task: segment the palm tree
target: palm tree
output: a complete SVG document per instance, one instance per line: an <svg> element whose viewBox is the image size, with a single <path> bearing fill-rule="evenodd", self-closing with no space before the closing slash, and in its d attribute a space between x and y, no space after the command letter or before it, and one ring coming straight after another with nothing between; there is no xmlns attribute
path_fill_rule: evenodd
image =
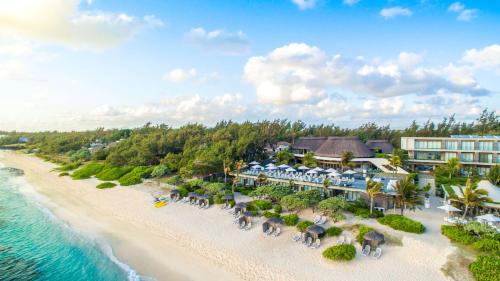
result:
<svg viewBox="0 0 500 281"><path fill-rule="evenodd" d="M328 178L326 178L323 182L323 186L325 194L325 195L328 194L328 188L331 184L331 180Z"/></svg>
<svg viewBox="0 0 500 281"><path fill-rule="evenodd" d="M461 193L463 198L461 200L465 207L463 218L465 218L467 214L470 207L477 207L482 205L487 202L493 202L488 196L488 191L484 189L478 189L477 184L475 183L469 178L466 183L465 189L460 188Z"/></svg>
<svg viewBox="0 0 500 281"><path fill-rule="evenodd" d="M397 170L397 169L401 164L401 160L399 156L393 153L391 159L390 158L390 163L394 168L395 166L395 169L393 173L394 178L395 177Z"/></svg>
<svg viewBox="0 0 500 281"><path fill-rule="evenodd" d="M423 190L418 188L414 183L412 177L408 176L397 182L395 186L396 198L396 202L401 208L401 215L405 214L404 213L404 208L408 207L412 210L424 204L424 197L422 196Z"/></svg>
<svg viewBox="0 0 500 281"><path fill-rule="evenodd" d="M224 179L224 184L226 184L227 180L227 175L229 174L230 170L230 164L229 159L228 161L227 159L223 161L223 165Z"/></svg>
<svg viewBox="0 0 500 281"><path fill-rule="evenodd" d="M382 188L382 184L381 182L377 182L370 180L367 183L366 191L368 196L370 200L370 214L372 214L373 206L373 202L374 198L376 195L381 193Z"/></svg>
<svg viewBox="0 0 500 281"><path fill-rule="evenodd" d="M260 173L257 177L257 182L259 185L259 186L266 182L267 182L267 177L264 173Z"/></svg>
<svg viewBox="0 0 500 281"><path fill-rule="evenodd" d="M340 164L341 164L342 171L344 171L344 168L351 165L352 162L351 161L354 157L353 153L350 151L344 151L341 156L341 160Z"/></svg>
<svg viewBox="0 0 500 281"><path fill-rule="evenodd" d="M235 163L236 173L236 177L234 182L233 183L232 189L233 195L235 190L234 190L236 182L238 181L240 172L241 170L245 165L244 161L242 160L240 160Z"/></svg>
<svg viewBox="0 0 500 281"><path fill-rule="evenodd" d="M317 161L313 152L308 152L304 154L303 163L305 166L309 167L313 167L313 168L317 166Z"/></svg>
<svg viewBox="0 0 500 281"><path fill-rule="evenodd" d="M459 158L453 157L455 158L450 158L445 165L446 171L448 171L449 176L449 180L451 180L452 176L456 174L460 171L461 165L458 159Z"/></svg>

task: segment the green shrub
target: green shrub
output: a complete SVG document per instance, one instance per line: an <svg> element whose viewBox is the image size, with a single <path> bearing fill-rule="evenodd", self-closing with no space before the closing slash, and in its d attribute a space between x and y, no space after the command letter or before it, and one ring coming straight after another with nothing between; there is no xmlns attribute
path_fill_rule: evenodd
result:
<svg viewBox="0 0 500 281"><path fill-rule="evenodd" d="M314 224L313 222L306 220L302 221L301 221L297 224L297 228L300 232L304 232L306 229L308 227Z"/></svg>
<svg viewBox="0 0 500 281"><path fill-rule="evenodd" d="M67 172L63 172L58 175L60 177L66 176L69 176L69 173Z"/></svg>
<svg viewBox="0 0 500 281"><path fill-rule="evenodd" d="M95 175L101 171L103 169L104 165L100 163L89 163L77 170L72 174L72 178L76 180L85 179L87 179Z"/></svg>
<svg viewBox="0 0 500 281"><path fill-rule="evenodd" d="M377 219L378 222L382 224L387 225L394 229L403 231L407 232L420 234L424 232L425 231L425 227L421 223L400 215L391 214Z"/></svg>
<svg viewBox="0 0 500 281"><path fill-rule="evenodd" d="M354 259L356 255L356 250L354 246L345 244L346 245L338 245L330 247L324 250L322 254L324 258L331 260L338 261L349 261Z"/></svg>
<svg viewBox="0 0 500 281"><path fill-rule="evenodd" d="M225 200L218 196L216 198L215 196L214 203L219 205L221 204L224 204L225 202Z"/></svg>
<svg viewBox="0 0 500 281"><path fill-rule="evenodd" d="M467 245L471 244L477 241L477 237L470 235L470 233L462 229L461 227L448 225L441 225L441 232L444 236L448 237L451 241Z"/></svg>
<svg viewBox="0 0 500 281"><path fill-rule="evenodd" d="M199 189L195 189L194 192L201 195L201 194L205 194L205 190L202 188L197 188Z"/></svg>
<svg viewBox="0 0 500 281"><path fill-rule="evenodd" d="M290 214L288 215L282 216L283 222L285 225L290 226L294 226L298 224L299 219L298 215L294 214Z"/></svg>
<svg viewBox="0 0 500 281"><path fill-rule="evenodd" d="M182 184L183 182L183 181L182 177L178 175L175 175L169 178L165 181L167 184L176 185Z"/></svg>
<svg viewBox="0 0 500 281"><path fill-rule="evenodd" d="M132 171L133 167L124 166L124 167L108 165L105 165L103 168L96 176L99 180L106 181L112 181L120 179L123 176L131 171Z"/></svg>
<svg viewBox="0 0 500 281"><path fill-rule="evenodd" d="M96 188L101 189L111 188L116 186L116 184L112 182L103 182L105 183L98 184L96 187Z"/></svg>
<svg viewBox="0 0 500 281"><path fill-rule="evenodd" d="M474 262L469 265L469 269L472 273L476 281L496 281L500 280L500 258L496 257L488 256L479 256Z"/></svg>
<svg viewBox="0 0 500 281"><path fill-rule="evenodd" d="M138 166L133 169L133 170L119 178L118 182L119 181L120 185L124 186L128 186L137 184L141 183L143 178L145 178L149 176L153 168L152 167L142 166Z"/></svg>
<svg viewBox="0 0 500 281"><path fill-rule="evenodd" d="M252 203L254 206L260 210L265 211L263 210L268 210L272 209L272 205L271 201L265 200L254 200Z"/></svg>
<svg viewBox="0 0 500 281"><path fill-rule="evenodd" d="M178 188L179 192L179 193L181 197L185 197L188 196L189 191L188 190L186 187L180 187Z"/></svg>
<svg viewBox="0 0 500 281"><path fill-rule="evenodd" d="M363 242L364 238L363 238L365 234L371 231L374 231L374 228L366 226L367 225L359 225L358 229L358 233L356 237L356 241L360 244L364 243Z"/></svg>
<svg viewBox="0 0 500 281"><path fill-rule="evenodd" d="M281 214L282 210L282 206L278 204L274 205L273 209L276 214Z"/></svg>
<svg viewBox="0 0 500 281"><path fill-rule="evenodd" d="M263 216L269 219L269 218L273 218L274 217L279 218L280 216L280 215L273 212L267 211L266 210L263 214Z"/></svg>
<svg viewBox="0 0 500 281"><path fill-rule="evenodd" d="M74 162L76 163L72 163L56 168L55 169L55 170L63 172L71 171L76 169L81 166L81 162Z"/></svg>
<svg viewBox="0 0 500 281"><path fill-rule="evenodd" d="M479 251L490 253L494 255L500 256L500 241L488 238L487 238L474 242L472 245L473 248Z"/></svg>
<svg viewBox="0 0 500 281"><path fill-rule="evenodd" d="M343 230L342 229L338 227L332 226L333 227L329 227L325 232L326 236L330 236L329 237L333 236L337 236L341 234Z"/></svg>

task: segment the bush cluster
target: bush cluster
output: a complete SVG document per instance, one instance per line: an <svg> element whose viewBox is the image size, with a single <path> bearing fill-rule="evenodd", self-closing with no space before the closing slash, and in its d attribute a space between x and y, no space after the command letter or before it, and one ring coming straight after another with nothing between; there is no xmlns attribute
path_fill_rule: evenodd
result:
<svg viewBox="0 0 500 281"><path fill-rule="evenodd" d="M350 203L347 209L347 211L351 212L352 213L356 216L362 218L376 218L383 217L384 213L380 211L374 209L372 213L373 214L370 214L370 210L368 205L362 199L357 201Z"/></svg>
<svg viewBox="0 0 500 281"><path fill-rule="evenodd" d="M290 215L286 215L282 216L283 223L288 226L294 226L298 224L299 219L298 215L294 214L288 214Z"/></svg>
<svg viewBox="0 0 500 281"><path fill-rule="evenodd" d="M282 206L278 204L274 205L273 209L276 214L281 214L282 210Z"/></svg>
<svg viewBox="0 0 500 281"><path fill-rule="evenodd" d="M63 172L71 171L76 169L81 166L81 162L76 162L65 165L61 166L62 167L55 168L55 170Z"/></svg>
<svg viewBox="0 0 500 281"><path fill-rule="evenodd" d="M280 214L277 214L273 212L267 211L266 210L263 214L263 216L269 219L270 218L276 217L279 218L280 216Z"/></svg>
<svg viewBox="0 0 500 281"><path fill-rule="evenodd" d="M301 232L303 232L307 229L306 228L314 224L313 222L306 220L302 221L301 221L296 225L298 230Z"/></svg>
<svg viewBox="0 0 500 281"><path fill-rule="evenodd" d="M396 230L399 230L407 232L420 234L424 232L425 231L425 227L419 222L403 216L401 215L390 214L390 215L385 216L377 219L378 222L382 224L387 225Z"/></svg>
<svg viewBox="0 0 500 281"><path fill-rule="evenodd" d="M133 169L133 170L121 177L118 181L119 181L120 185L124 186L128 186L137 184L141 183L143 178L147 178L151 174L153 167L142 166L138 166Z"/></svg>
<svg viewBox="0 0 500 281"><path fill-rule="evenodd" d="M354 246L345 244L343 245L338 245L327 248L322 254L324 258L331 260L340 261L349 261L354 259L356 254L356 250Z"/></svg>
<svg viewBox="0 0 500 281"><path fill-rule="evenodd" d="M469 265L469 269L472 273L476 281L496 281L500 280L500 258L491 256L486 256L482 255L477 258L474 262Z"/></svg>
<svg viewBox="0 0 500 281"><path fill-rule="evenodd" d="M105 165L101 171L97 174L96 173L96 178L103 181L112 181L120 179L123 176L131 171L132 171L133 167L125 166L122 167L118 166L109 165Z"/></svg>
<svg viewBox="0 0 500 281"><path fill-rule="evenodd" d="M58 175L60 177L66 176L69 176L69 173L67 172L63 172Z"/></svg>
<svg viewBox="0 0 500 281"><path fill-rule="evenodd" d="M489 253L495 255L500 256L500 241L493 239L489 238L485 238L477 241L472 244L472 247L477 250L482 252Z"/></svg>
<svg viewBox="0 0 500 281"><path fill-rule="evenodd" d="M96 188L101 189L112 188L116 186L116 184L112 182L103 182L105 183L98 184L96 187Z"/></svg>
<svg viewBox="0 0 500 281"><path fill-rule="evenodd" d="M258 209L263 211L272 209L272 205L271 201L267 200L255 200L251 203Z"/></svg>
<svg viewBox="0 0 500 281"><path fill-rule="evenodd" d="M103 169L104 165L100 163L89 163L77 170L72 174L72 178L76 180L85 179L87 179L97 174Z"/></svg>
<svg viewBox="0 0 500 281"><path fill-rule="evenodd" d="M470 233L466 231L462 228L458 226L452 225L441 225L441 232L444 236L448 237L451 241L459 243L466 245L472 244L478 240L476 236L470 235Z"/></svg>
<svg viewBox="0 0 500 281"><path fill-rule="evenodd" d="M329 237L333 236L337 236L341 234L343 230L342 229L338 227L333 226L328 228L327 228L325 232L326 236L330 236Z"/></svg>

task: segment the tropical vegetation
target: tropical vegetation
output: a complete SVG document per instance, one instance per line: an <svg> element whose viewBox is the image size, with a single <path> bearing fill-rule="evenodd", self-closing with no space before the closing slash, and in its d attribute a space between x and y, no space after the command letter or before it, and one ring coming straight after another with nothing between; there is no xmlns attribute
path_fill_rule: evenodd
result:
<svg viewBox="0 0 500 281"><path fill-rule="evenodd" d="M322 254L324 258L331 260L338 261L349 261L354 259L356 254L356 250L354 246L353 245L343 244L345 245L340 245L332 246L324 250Z"/></svg>

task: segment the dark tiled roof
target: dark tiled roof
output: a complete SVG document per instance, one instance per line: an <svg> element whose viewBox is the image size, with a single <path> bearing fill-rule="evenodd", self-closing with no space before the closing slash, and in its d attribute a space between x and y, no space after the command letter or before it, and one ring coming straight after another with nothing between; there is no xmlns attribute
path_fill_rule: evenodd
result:
<svg viewBox="0 0 500 281"><path fill-rule="evenodd" d="M376 148L380 149L382 153L392 153L394 149L393 145L388 141L386 140L368 140L366 143L366 144L371 150L375 150Z"/></svg>
<svg viewBox="0 0 500 281"><path fill-rule="evenodd" d="M313 151L315 151L329 138L325 137L302 137L300 138L294 142L293 147L295 149L307 149Z"/></svg>

